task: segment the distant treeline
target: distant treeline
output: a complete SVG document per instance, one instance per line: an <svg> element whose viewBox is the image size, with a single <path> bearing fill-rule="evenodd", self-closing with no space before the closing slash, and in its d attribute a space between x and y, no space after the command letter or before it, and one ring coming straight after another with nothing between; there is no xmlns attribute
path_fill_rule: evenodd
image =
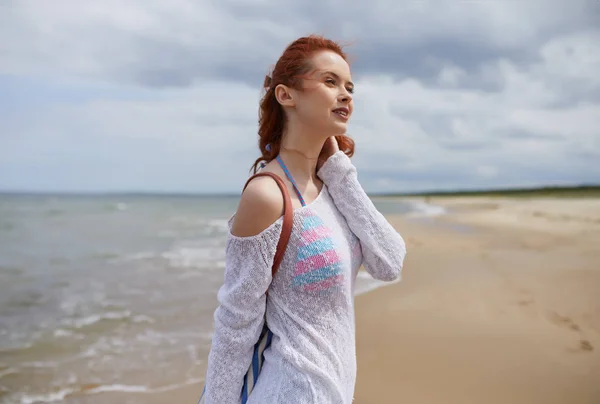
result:
<svg viewBox="0 0 600 404"><path fill-rule="evenodd" d="M542 197L600 197L600 185L583 185L581 186L562 186L527 188L495 189L481 190L429 191L400 193L368 193L372 197L399 197L420 196L424 197L463 196L487 196ZM0 196L35 196L44 197L51 196L88 197L92 196L99 197L148 197L153 198L160 197L173 198L195 198L199 197L206 198L239 198L239 194L232 194L226 193L214 194L210 193L158 192L153 191L143 192L136 191L128 192L119 191L111 192L47 192L25 191L7 191L0 190Z"/></svg>
<svg viewBox="0 0 600 404"><path fill-rule="evenodd" d="M492 189L486 190L466 190L444 191L428 191L409 193L384 193L372 194L372 196L429 196L434 197L449 196L493 196L536 197L600 197L600 185L593 185L591 186L571 186L565 187L555 186L531 188Z"/></svg>

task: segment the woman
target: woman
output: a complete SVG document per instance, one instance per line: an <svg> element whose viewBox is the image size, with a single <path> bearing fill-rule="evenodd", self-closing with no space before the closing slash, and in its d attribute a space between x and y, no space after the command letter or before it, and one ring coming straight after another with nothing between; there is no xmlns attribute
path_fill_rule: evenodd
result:
<svg viewBox="0 0 600 404"><path fill-rule="evenodd" d="M231 219L227 241L225 281L217 296L220 304L215 313L215 327L206 380L205 403L239 403L244 375L251 363L253 348L259 337L265 319L273 335L270 347L265 350L262 371L247 403L352 403L356 376L354 304L354 284L360 264L376 279L390 281L399 278L406 251L403 239L377 210L357 180L357 173L349 158L353 155L354 142L345 135L353 109L353 85L346 56L339 45L322 37L312 36L298 39L288 46L265 82L266 92L260 104L259 146L263 156L254 163L254 173L262 163L262 171L274 173L286 181L294 208L292 233L283 259L275 276L271 277L271 267L282 226L283 196L276 182L267 176L252 179L243 193L237 212Z"/></svg>

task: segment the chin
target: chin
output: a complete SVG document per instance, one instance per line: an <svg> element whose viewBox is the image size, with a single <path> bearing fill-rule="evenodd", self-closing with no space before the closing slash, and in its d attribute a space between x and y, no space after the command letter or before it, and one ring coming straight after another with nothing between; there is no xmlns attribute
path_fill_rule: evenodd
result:
<svg viewBox="0 0 600 404"><path fill-rule="evenodd" d="M341 123L339 122L335 124L333 128L331 128L332 135L345 135L347 131L347 123Z"/></svg>

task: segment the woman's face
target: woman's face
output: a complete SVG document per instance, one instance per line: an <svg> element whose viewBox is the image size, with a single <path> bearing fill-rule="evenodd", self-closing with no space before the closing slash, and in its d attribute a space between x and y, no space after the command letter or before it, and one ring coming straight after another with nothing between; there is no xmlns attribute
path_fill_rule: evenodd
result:
<svg viewBox="0 0 600 404"><path fill-rule="evenodd" d="M313 56L311 62L314 69L307 78L303 79L303 88L299 91L292 89L293 109L297 119L304 125L327 136L345 134L347 129L348 121L353 111L353 104L352 93L354 89L349 66L341 56L331 51L320 51Z"/></svg>

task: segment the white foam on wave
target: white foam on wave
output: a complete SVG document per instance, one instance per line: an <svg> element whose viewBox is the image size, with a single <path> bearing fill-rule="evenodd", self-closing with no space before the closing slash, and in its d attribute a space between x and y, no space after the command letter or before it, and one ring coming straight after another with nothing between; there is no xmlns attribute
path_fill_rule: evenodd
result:
<svg viewBox="0 0 600 404"><path fill-rule="evenodd" d="M60 329L56 329L55 331L54 329L54 336L57 337L69 337L74 335L74 332L73 332L69 330Z"/></svg>
<svg viewBox="0 0 600 404"><path fill-rule="evenodd" d="M104 385L99 386L85 391L86 394L96 394L110 392L139 393L162 393L182 388L190 385L199 383L203 381L203 379L197 378L193 378L185 381L186 382L158 387L150 387L142 385L124 385L120 384Z"/></svg>
<svg viewBox="0 0 600 404"><path fill-rule="evenodd" d="M109 312L94 314L84 317L77 319L65 319L64 324L70 327L77 328L81 328L92 325L101 321L106 320L121 320L126 319L131 317L131 311L127 310L126 311L114 312Z"/></svg>
<svg viewBox="0 0 600 404"><path fill-rule="evenodd" d="M26 394L20 396L18 403L23 404L49 403L54 402L60 402L76 391L72 388L65 388L58 391L45 394L34 395L30 395Z"/></svg>
<svg viewBox="0 0 600 404"><path fill-rule="evenodd" d="M136 323L143 323L154 324L155 322L156 321L152 318L148 316L144 315L135 315L132 319L133 322Z"/></svg>
<svg viewBox="0 0 600 404"><path fill-rule="evenodd" d="M207 225L211 227L221 231L225 233L229 230L228 219L213 219L207 221Z"/></svg>
<svg viewBox="0 0 600 404"><path fill-rule="evenodd" d="M411 206L411 211L406 214L407 216L412 217L433 217L442 215L447 213L447 209L442 206L430 204L422 201L410 201L409 203Z"/></svg>
<svg viewBox="0 0 600 404"><path fill-rule="evenodd" d="M140 252L129 254L123 257L112 259L108 261L111 263L123 263L142 260L151 259L156 257L156 253L151 251L143 251L141 252Z"/></svg>
<svg viewBox="0 0 600 404"><path fill-rule="evenodd" d="M80 353L79 356L83 358L100 358L103 360L109 357L113 357L124 353L131 349L128 340L118 337L114 337L102 336L95 342ZM89 361L88 366L91 364Z"/></svg>
<svg viewBox="0 0 600 404"><path fill-rule="evenodd" d="M123 257L110 260L111 263L123 263L159 259L166 261L168 265L173 268L196 268L209 269L217 267L221 267L221 263L224 255L224 249L220 246L215 246L205 245L209 240L202 240L200 243L198 240L188 241L182 240L177 242L169 249L163 252L154 252L146 251L129 254Z"/></svg>
<svg viewBox="0 0 600 404"><path fill-rule="evenodd" d="M126 385L116 384L114 385L103 385L96 388L91 389L86 392L89 394L95 394L109 392L115 392L138 393L146 393L150 391L149 387L141 385Z"/></svg>
<svg viewBox="0 0 600 404"><path fill-rule="evenodd" d="M54 330L53 334L55 338L70 338L78 340L81 340L85 338L85 336L79 333L74 332L71 330L64 329L60 328Z"/></svg>
<svg viewBox="0 0 600 404"><path fill-rule="evenodd" d="M200 247L177 247L161 254L161 257L167 260L170 266L181 268L200 267L206 266L206 263L211 261L217 253L212 248Z"/></svg>
<svg viewBox="0 0 600 404"><path fill-rule="evenodd" d="M23 404L50 403L55 402L61 402L69 397L73 397L80 394L88 395L92 395L104 393L126 393L149 394L162 393L183 388L190 385L202 383L203 379L197 378L189 378L185 382L175 384L157 387L150 387L142 385L111 384L103 385L83 390L79 388L70 387L61 389L57 391L44 394L35 394L37 395L24 394L20 395L14 403Z"/></svg>
<svg viewBox="0 0 600 404"><path fill-rule="evenodd" d="M55 402L59 402L69 397L78 394L92 395L96 394L112 392L131 393L143 393L148 394L161 393L179 389L191 385L201 383L204 379L196 378L189 378L185 382L158 387L150 387L142 385L132 385L118 384L102 385L82 391L81 389L71 388L65 388L55 392L45 394L33 395L21 395L19 403L24 404L29 404Z"/></svg>

